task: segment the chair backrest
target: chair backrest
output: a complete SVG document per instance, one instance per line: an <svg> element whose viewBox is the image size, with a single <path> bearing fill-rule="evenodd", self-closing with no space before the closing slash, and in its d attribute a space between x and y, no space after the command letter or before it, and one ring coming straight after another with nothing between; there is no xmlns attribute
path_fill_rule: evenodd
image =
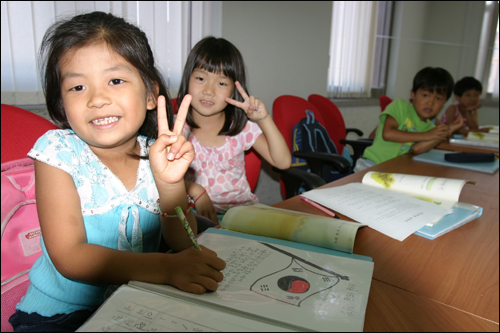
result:
<svg viewBox="0 0 500 333"><path fill-rule="evenodd" d="M388 104L390 104L393 100L387 96L385 95L383 95L379 97L380 106L381 108L381 112L383 112Z"/></svg>
<svg viewBox="0 0 500 333"><path fill-rule="evenodd" d="M48 120L29 111L13 106L5 104L1 104L1 163L26 157L28 152L32 148L39 137L49 130L53 129L57 129L57 126Z"/></svg>
<svg viewBox="0 0 500 333"><path fill-rule="evenodd" d="M247 180L249 184L251 190L253 193L257 184L260 173L261 165L262 163L261 158L253 148L245 152L245 168ZM174 114L178 113L177 112L177 99L172 97L171 102Z"/></svg>
<svg viewBox="0 0 500 333"><path fill-rule="evenodd" d="M338 149L339 155L342 155L344 145L340 143L340 140L346 139L346 128L344 120L342 115L340 111L336 105L329 99L323 96L316 94L312 94L308 97L308 101L316 107L321 114L324 120L323 124L327 130L330 137L333 141Z"/></svg>
<svg viewBox="0 0 500 333"><path fill-rule="evenodd" d="M306 100L300 97L291 95L282 95L275 99L272 109L273 111L273 119L277 127L283 136L291 153L293 153L292 135L294 126L302 119L306 117L305 110L310 110L314 112L315 118L321 124L326 127L323 117L315 106ZM284 199L286 195L285 185L282 178L281 181L281 191Z"/></svg>

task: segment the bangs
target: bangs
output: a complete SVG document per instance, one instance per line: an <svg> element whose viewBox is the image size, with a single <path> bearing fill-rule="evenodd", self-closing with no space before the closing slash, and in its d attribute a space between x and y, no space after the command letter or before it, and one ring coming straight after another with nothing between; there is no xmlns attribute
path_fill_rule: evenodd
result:
<svg viewBox="0 0 500 333"><path fill-rule="evenodd" d="M433 92L435 92L444 96L448 96L448 98L451 93L451 91L449 91L447 86L440 85L436 84L432 85L423 85L421 88L421 89L426 90L432 93Z"/></svg>
<svg viewBox="0 0 500 333"><path fill-rule="evenodd" d="M211 73L218 74L222 73L225 76L232 79L234 81L236 81L236 74L237 70L235 67L235 63L239 63L232 58L232 52L229 50L224 51L219 48L216 50L207 50L201 54L196 57L193 68L197 68L205 70Z"/></svg>

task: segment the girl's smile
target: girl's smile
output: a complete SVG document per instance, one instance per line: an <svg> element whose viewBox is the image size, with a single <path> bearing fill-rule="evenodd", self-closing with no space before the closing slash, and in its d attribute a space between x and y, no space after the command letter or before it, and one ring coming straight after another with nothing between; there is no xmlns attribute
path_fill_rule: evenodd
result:
<svg viewBox="0 0 500 333"><path fill-rule="evenodd" d="M111 125L117 122L121 117L106 117L104 118L96 119L90 122L93 124L97 126L102 126Z"/></svg>

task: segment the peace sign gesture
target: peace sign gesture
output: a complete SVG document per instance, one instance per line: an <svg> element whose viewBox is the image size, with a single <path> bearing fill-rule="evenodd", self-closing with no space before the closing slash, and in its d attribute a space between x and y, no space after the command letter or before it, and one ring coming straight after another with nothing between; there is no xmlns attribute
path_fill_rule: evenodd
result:
<svg viewBox="0 0 500 333"><path fill-rule="evenodd" d="M181 134L184 126L188 110L192 99L192 95L186 95L181 104L178 111L173 131L170 131L166 111L166 102L164 96L159 96L157 106L158 138L150 148L149 154L149 158L151 169L156 182L161 181L169 184L173 184L183 180L185 174L194 157L195 153L193 145Z"/></svg>
<svg viewBox="0 0 500 333"><path fill-rule="evenodd" d="M261 100L257 99L253 96L249 97L241 85L237 80L235 85L245 102L240 102L230 98L226 98L225 101L230 104L242 109L247 115L250 120L254 122L257 122L267 117L268 113L266 108L264 104Z"/></svg>

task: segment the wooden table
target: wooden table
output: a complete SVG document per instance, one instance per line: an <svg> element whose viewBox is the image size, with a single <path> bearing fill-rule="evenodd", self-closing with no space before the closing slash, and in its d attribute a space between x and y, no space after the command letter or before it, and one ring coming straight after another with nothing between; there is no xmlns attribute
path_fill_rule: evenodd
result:
<svg viewBox="0 0 500 333"><path fill-rule="evenodd" d="M385 297L397 313L395 320L400 322L390 330L403 330L420 331L430 329L435 325L436 330L498 330L499 314L499 179L498 172L493 175L419 162L412 161L409 153L328 184L323 187L338 186L353 182L359 182L367 171L378 171L474 180L478 182L476 186L465 185L459 200L484 207L481 217L434 240L412 235L402 242L395 240L370 228L361 228L356 237L354 253L372 257L375 264L372 287L368 304L365 330L384 330L383 321L377 318L387 311L382 303L377 305L378 297ZM325 214L304 202L298 196L273 205L277 207L321 215ZM421 309L408 315L401 309L417 303ZM451 325L453 318L466 321L471 328ZM435 316L423 305L430 302L430 307L438 309ZM433 321L427 325L416 319L420 316ZM341 219L352 220L339 213ZM372 325L370 317L376 321Z"/></svg>

